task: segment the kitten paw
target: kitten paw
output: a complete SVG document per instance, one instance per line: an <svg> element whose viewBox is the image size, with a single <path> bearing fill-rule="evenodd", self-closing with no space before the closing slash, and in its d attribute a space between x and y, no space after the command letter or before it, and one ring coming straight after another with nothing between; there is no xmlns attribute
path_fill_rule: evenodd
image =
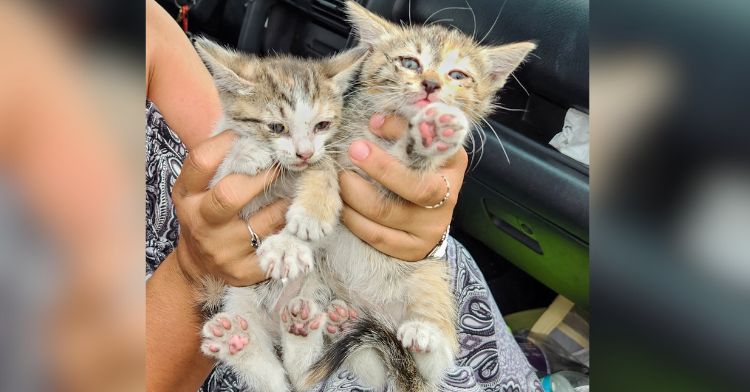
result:
<svg viewBox="0 0 750 392"><path fill-rule="evenodd" d="M316 303L303 297L296 297L289 302L280 312L280 317L282 328L292 335L306 337L310 333L319 329L323 323L323 313L319 312Z"/></svg>
<svg viewBox="0 0 750 392"><path fill-rule="evenodd" d="M248 321L239 315L233 316L226 313L217 314L204 324L202 331L203 341L201 347L201 351L208 356L219 359L223 359L241 352L248 345L250 341L248 333Z"/></svg>
<svg viewBox="0 0 750 392"><path fill-rule="evenodd" d="M419 320L414 320L405 322L398 328L397 335L398 339L402 342L403 347L411 352L420 353L429 353L436 349L441 340L440 332L435 326L428 322Z"/></svg>
<svg viewBox="0 0 750 392"><path fill-rule="evenodd" d="M328 315L328 321L324 332L330 337L335 337L341 332L347 331L353 320L358 317L357 311L342 300L334 300L328 307L327 313Z"/></svg>
<svg viewBox="0 0 750 392"><path fill-rule="evenodd" d="M418 112L416 116L412 119L410 133L415 142L415 151L424 156L434 156L451 155L457 151L462 145L469 129L468 119L460 109L440 102L435 102L426 106Z"/></svg>
<svg viewBox="0 0 750 392"><path fill-rule="evenodd" d="M262 269L266 272L266 276L275 279L294 279L307 273L313 267L313 253L308 245L293 235L282 232L264 239L256 252L259 257L259 263Z"/></svg>
<svg viewBox="0 0 750 392"><path fill-rule="evenodd" d="M298 238L305 241L317 241L332 233L334 229L334 222L327 222L311 217L303 208L292 206L288 211L286 217L286 222L285 230L294 235Z"/></svg>

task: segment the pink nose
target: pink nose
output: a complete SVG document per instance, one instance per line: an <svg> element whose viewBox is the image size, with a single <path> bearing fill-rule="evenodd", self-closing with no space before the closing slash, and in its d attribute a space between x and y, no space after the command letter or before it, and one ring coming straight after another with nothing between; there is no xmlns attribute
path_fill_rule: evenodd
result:
<svg viewBox="0 0 750 392"><path fill-rule="evenodd" d="M305 151L303 152L297 152L296 155L299 158L305 161L309 159L313 154L313 152L311 151Z"/></svg>

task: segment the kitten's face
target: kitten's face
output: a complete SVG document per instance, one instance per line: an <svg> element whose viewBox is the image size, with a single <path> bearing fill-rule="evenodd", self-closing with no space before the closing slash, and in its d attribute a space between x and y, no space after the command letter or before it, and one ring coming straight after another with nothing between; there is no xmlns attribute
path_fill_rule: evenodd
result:
<svg viewBox="0 0 750 392"><path fill-rule="evenodd" d="M223 99L225 115L237 133L250 133L270 146L276 161L289 170L301 170L319 161L326 154L326 146L337 131L341 113L342 101L322 74L291 64L277 64L275 59L269 64L253 64L251 74L246 74L247 79L253 86L253 93L248 95L237 95Z"/></svg>
<svg viewBox="0 0 750 392"><path fill-rule="evenodd" d="M362 76L363 84L373 95L379 106L395 110L410 116L431 102L443 102L462 109L472 121L489 113L494 95L503 85L509 75L536 46L530 42L523 42L496 47L480 46L467 36L456 30L451 30L438 25L426 26L398 26L383 19L353 2L348 2L349 16L362 44L372 48L373 53L363 64Z"/></svg>
<svg viewBox="0 0 750 392"><path fill-rule="evenodd" d="M342 95L347 87L358 60L364 52L347 52L335 58L321 61L305 60L289 57L274 57L261 60L222 48L205 40L198 40L196 47L211 71L219 90L227 123L236 133L251 135L262 142L262 146L270 148L273 157L284 168L294 171L302 170L326 157L327 147L335 140L339 125L343 103Z"/></svg>

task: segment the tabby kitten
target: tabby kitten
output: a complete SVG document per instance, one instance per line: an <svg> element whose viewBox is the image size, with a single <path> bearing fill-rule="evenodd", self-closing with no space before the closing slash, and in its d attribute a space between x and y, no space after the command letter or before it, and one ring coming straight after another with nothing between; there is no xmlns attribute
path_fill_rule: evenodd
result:
<svg viewBox="0 0 750 392"><path fill-rule="evenodd" d="M215 133L230 129L236 134L236 140L209 185L216 186L222 178L233 173L253 175L270 168L281 170L281 176L265 192L242 209L240 218L245 219L260 208L280 198L292 199L292 203L286 215L286 225L282 232L264 239L258 251L260 266L274 279L253 286L224 288L220 283L206 279L203 301L211 308L221 303L223 311L205 323L202 333L204 340L201 349L205 354L220 360L231 367L241 380L256 391L277 392L289 390L284 368L277 356L275 347L289 330L278 315L280 308L288 304L299 312L290 298L297 295L306 279L297 279L313 267L313 255L310 244L331 233L338 220L341 202L339 197L334 155L341 128L343 96L364 54L364 50L353 50L325 60L306 60L285 56L275 56L262 59L226 49L204 38L195 40L196 50L210 71L220 94L224 117L216 127ZM295 353L290 348L289 359L294 360ZM285 285L287 277L294 283Z"/></svg>
<svg viewBox="0 0 750 392"><path fill-rule="evenodd" d="M439 26L398 26L378 16L350 0L347 4L348 15L362 46L371 50L362 65L358 88L347 102L343 113L342 128L348 140L365 139L378 145L419 173L428 173L439 167L466 142L470 124L475 124L491 112L495 93L502 88L510 74L536 46L528 41L498 46L484 46L458 31ZM324 379L344 363L369 385L383 388L389 378L394 380L399 390L412 392L436 389L446 370L453 365L458 349L456 310L448 279L447 265L444 260L430 258L417 262L407 262L382 254L356 237L340 224L326 240L319 267L323 281L332 288L338 304L349 304L348 309L358 309L360 314L348 333L342 334L312 367L306 381L308 386ZM408 131L396 142L383 140L368 131L368 119L375 113L400 115L410 120ZM340 163L345 169L356 169L347 156L341 156ZM381 188L388 199L404 202L385 189ZM341 311L338 323L350 317Z"/></svg>

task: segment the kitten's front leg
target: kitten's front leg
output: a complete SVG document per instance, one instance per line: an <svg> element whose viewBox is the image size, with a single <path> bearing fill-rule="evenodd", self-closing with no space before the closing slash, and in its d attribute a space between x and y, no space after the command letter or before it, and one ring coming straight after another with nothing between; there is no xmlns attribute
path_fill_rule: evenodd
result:
<svg viewBox="0 0 750 392"><path fill-rule="evenodd" d="M286 226L284 230L305 241L319 241L332 232L338 221L342 206L342 202L340 198L338 178L334 167L310 168L300 176L297 185L298 190L294 200L286 215Z"/></svg>
<svg viewBox="0 0 750 392"><path fill-rule="evenodd" d="M456 107L439 102L435 102L426 106L416 114L410 123L409 135L413 143L413 152L424 158L438 160L451 156L461 148L469 130L469 124L465 114Z"/></svg>
<svg viewBox="0 0 750 392"><path fill-rule="evenodd" d="M338 179L334 167L311 168L302 173L297 183L298 190L286 215L286 226L282 232L265 239L258 250L260 266L265 270L268 276L277 279L293 279L309 271L313 265L313 242L319 241L332 232L338 220L342 205L339 193Z"/></svg>

